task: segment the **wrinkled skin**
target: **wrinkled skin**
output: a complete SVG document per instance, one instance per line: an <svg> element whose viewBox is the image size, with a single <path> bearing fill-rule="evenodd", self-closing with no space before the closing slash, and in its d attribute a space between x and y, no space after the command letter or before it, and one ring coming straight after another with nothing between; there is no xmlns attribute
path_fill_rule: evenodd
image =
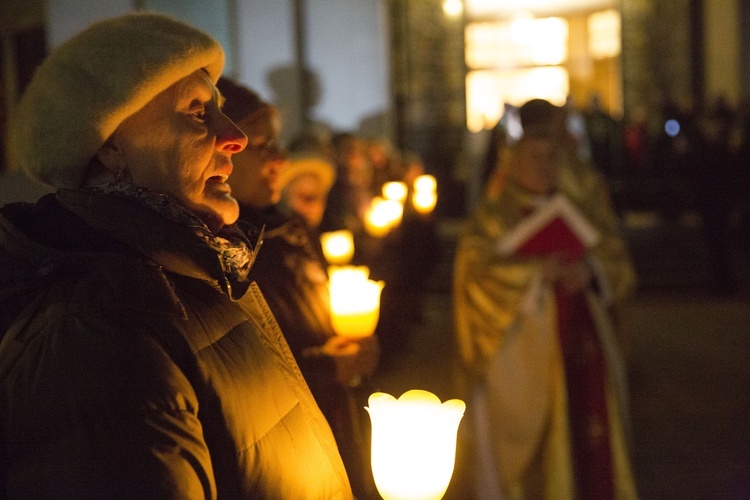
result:
<svg viewBox="0 0 750 500"><path fill-rule="evenodd" d="M241 131L222 111L219 93L207 74L201 69L177 82L159 94L145 106L123 122L102 147L97 156L106 169L125 178L129 183L171 195L181 204L196 214L213 230L218 230L223 225L232 224L239 217L239 208L227 180L233 169L232 155L240 152L247 146L247 138Z"/></svg>

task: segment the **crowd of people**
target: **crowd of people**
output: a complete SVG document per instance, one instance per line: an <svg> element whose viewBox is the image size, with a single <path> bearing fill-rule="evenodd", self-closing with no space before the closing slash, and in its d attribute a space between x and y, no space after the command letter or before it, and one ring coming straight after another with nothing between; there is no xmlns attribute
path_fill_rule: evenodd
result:
<svg viewBox="0 0 750 500"><path fill-rule="evenodd" d="M53 189L35 203L15 202L0 207L0 496L4 498L378 498L369 463L369 439L365 407L374 371L398 352L408 329L394 326L419 320L416 306L429 263L435 256L433 218L405 207L400 224L385 234L370 234L366 222L368 207L387 181L403 181L408 187L425 169L416 156L395 151L387 142L347 133L302 135L283 148L278 141L280 123L277 109L248 88L222 76L224 50L211 36L165 14L138 12L97 22L60 46L47 57L24 92L8 131L11 164ZM321 232L350 229L356 249L351 264L370 266L372 278L386 281L378 328L373 336L353 339L338 334L332 324L328 267L320 242Z"/></svg>
<svg viewBox="0 0 750 500"><path fill-rule="evenodd" d="M698 215L711 267L713 290L721 294L734 294L737 290L733 253L750 251L750 206L746 194L750 188L750 103L740 103L735 109L722 97L710 103L684 107L668 101L651 113L644 107L636 109L624 120L616 120L595 104L583 111L587 126L592 161L606 176L619 214L629 209L657 211L667 222L679 222L682 217L691 214Z"/></svg>
<svg viewBox="0 0 750 500"><path fill-rule="evenodd" d="M384 233L372 233L367 216L388 182L399 181L409 190L426 169L418 155L351 131L326 134L316 129L280 145L280 112L251 89L222 75L225 52L211 36L169 16L141 11L97 22L50 53L24 92L8 131L11 164L55 190L34 203L13 203L0 207L0 498L379 498L370 466L366 397L376 390L371 378L399 356L408 356L409 333L421 320L424 285L441 253L434 214L404 202L400 222ZM456 249L451 288L461 397L467 401L466 446L473 458L466 498L637 498L629 459L628 402L615 310L634 288L635 272L618 228L623 180L676 173L690 188L716 241L727 231L732 195L720 196L733 185L720 172L744 173L748 142L736 131L737 116L723 108L707 114L701 127L669 107L660 121L670 124L655 136L642 115L634 114L632 123L619 124L595 101L582 114L536 98L519 107L520 136L497 135L489 153L481 198L466 219ZM329 265L321 244L321 234L346 229L354 236L353 266L368 266L371 279L384 281L376 334L356 339L339 334L332 321ZM549 208L572 232L540 232L531 247L503 246ZM570 127L574 115L583 120L584 127Z"/></svg>

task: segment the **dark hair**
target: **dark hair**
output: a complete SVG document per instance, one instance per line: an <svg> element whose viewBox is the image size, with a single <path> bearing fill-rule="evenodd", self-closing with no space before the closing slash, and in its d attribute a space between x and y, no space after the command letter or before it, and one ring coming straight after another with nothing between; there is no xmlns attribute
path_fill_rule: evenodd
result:
<svg viewBox="0 0 750 500"><path fill-rule="evenodd" d="M253 91L243 86L239 85L227 78L221 76L216 85L220 92L226 100L222 109L225 115L236 123L255 113L268 105Z"/></svg>
<svg viewBox="0 0 750 500"><path fill-rule="evenodd" d="M526 131L529 128L548 124L564 115L564 109L543 99L532 99L523 104L519 109L519 114L522 128Z"/></svg>

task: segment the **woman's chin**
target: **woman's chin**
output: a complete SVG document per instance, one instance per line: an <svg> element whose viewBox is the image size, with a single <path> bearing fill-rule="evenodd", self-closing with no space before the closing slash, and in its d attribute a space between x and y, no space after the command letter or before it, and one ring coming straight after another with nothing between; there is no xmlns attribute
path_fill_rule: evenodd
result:
<svg viewBox="0 0 750 500"><path fill-rule="evenodd" d="M219 197L215 197L207 201L195 210L196 214L200 217L212 232L216 232L226 225L230 225L236 222L239 216L239 206L237 200L227 193Z"/></svg>

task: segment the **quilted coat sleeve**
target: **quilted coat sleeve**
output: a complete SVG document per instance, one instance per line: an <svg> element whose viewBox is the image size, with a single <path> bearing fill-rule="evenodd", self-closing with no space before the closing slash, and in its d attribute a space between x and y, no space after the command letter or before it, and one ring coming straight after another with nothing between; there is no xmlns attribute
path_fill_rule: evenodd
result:
<svg viewBox="0 0 750 500"><path fill-rule="evenodd" d="M6 493L9 498L216 498L211 461L198 418L197 397L187 379L152 336L118 330L117 326L88 315L78 316L51 308L38 315L3 341L2 400L8 454L11 460ZM35 398L20 397L16 387L31 388Z"/></svg>

